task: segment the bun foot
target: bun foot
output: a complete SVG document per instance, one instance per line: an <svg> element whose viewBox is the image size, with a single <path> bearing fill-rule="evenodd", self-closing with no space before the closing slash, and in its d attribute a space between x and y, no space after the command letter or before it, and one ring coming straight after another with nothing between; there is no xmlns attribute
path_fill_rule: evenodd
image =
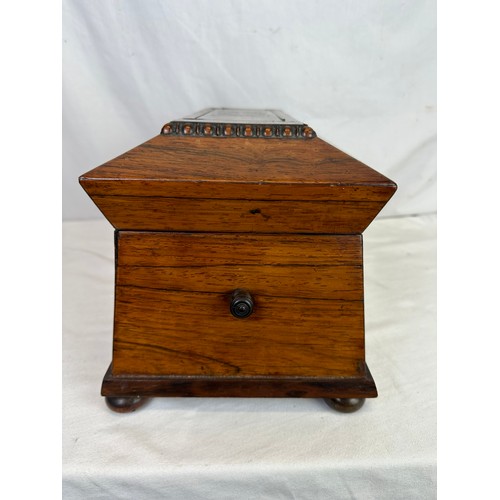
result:
<svg viewBox="0 0 500 500"><path fill-rule="evenodd" d="M123 413L133 412L144 404L148 399L140 396L122 397L110 397L106 396L105 399L107 406L112 410L116 412Z"/></svg>
<svg viewBox="0 0 500 500"><path fill-rule="evenodd" d="M344 413L352 413L358 410L363 406L365 402L365 398L334 398L330 399L325 399L326 404L335 410Z"/></svg>

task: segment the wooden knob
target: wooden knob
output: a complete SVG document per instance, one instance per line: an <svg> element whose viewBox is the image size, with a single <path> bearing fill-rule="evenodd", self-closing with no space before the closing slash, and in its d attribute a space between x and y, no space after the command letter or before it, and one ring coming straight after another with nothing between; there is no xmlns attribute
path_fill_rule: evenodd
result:
<svg viewBox="0 0 500 500"><path fill-rule="evenodd" d="M252 314L254 305L253 300L249 292L245 290L240 289L236 289L233 293L231 298L230 309L231 314L235 317L241 319L248 317Z"/></svg>

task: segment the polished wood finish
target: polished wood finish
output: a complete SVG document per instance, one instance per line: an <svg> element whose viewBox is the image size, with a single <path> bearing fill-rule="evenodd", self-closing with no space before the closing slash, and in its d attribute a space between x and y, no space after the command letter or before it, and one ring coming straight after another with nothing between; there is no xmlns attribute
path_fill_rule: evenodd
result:
<svg viewBox="0 0 500 500"><path fill-rule="evenodd" d="M363 300L363 285L361 236L320 236L312 237L301 235L238 235L183 233L131 232L120 232L117 240L118 248L117 285L178 291L226 294L241 284L258 296L264 296L350 300Z"/></svg>
<svg viewBox="0 0 500 500"><path fill-rule="evenodd" d="M124 230L236 232L281 233L330 233L347 234L363 232L383 206L385 202L360 202L338 201L326 202L247 200L162 198L126 196L96 196L92 197L114 227Z"/></svg>
<svg viewBox="0 0 500 500"><path fill-rule="evenodd" d="M271 266L276 265L341 266L362 266L362 235L276 235L180 233L136 232L120 231L115 234L118 247L117 260L118 266L168 266L175 267L190 266L194 263L201 266L240 265L252 265Z"/></svg>
<svg viewBox="0 0 500 500"><path fill-rule="evenodd" d="M363 362L359 375L351 377L285 377L281 376L251 377L232 376L224 377L201 376L143 375L139 374L118 376L113 374L113 366L110 366L103 380L101 392L102 396L132 396L136 395L158 397L246 397L331 398L335 397L352 398L372 398L377 397L377 390L372 376L367 366Z"/></svg>
<svg viewBox="0 0 500 500"><path fill-rule="evenodd" d="M147 398L140 396L132 396L128 397L120 396L107 396L105 398L107 406L112 410L119 413L127 413L132 412L144 405L147 401Z"/></svg>
<svg viewBox="0 0 500 500"><path fill-rule="evenodd" d="M237 235L162 233L119 232L117 239L117 266L113 363L113 374L156 373L203 375L293 375L314 376L357 375L364 357L363 284L361 258L361 236L319 236L287 235L279 238L275 235ZM254 313L243 320L234 318L229 311L232 293L237 288L247 289L254 300ZM342 248L348 249L344 254L338 251Z"/></svg>
<svg viewBox="0 0 500 500"><path fill-rule="evenodd" d="M177 291L226 294L240 284L260 296L276 296L313 299L363 300L363 284L362 269L354 266L287 266L283 265L275 266L240 265L228 266L198 266L194 265L186 267L118 267L118 285Z"/></svg>
<svg viewBox="0 0 500 500"><path fill-rule="evenodd" d="M244 320L235 319L229 312L230 294L171 291L129 286L116 286L113 356L114 374L155 373L205 375L258 375L353 376L359 373L360 362L364 360L364 322L362 301L337 301L253 295L255 306L253 314Z"/></svg>
<svg viewBox="0 0 500 500"><path fill-rule="evenodd" d="M186 118L166 124L159 135L80 177L81 185L115 228L116 271L113 361L103 381L102 393L115 411L126 411L150 396L322 397L341 411L353 411L361 406L365 398L377 396L375 385L365 363L362 233L393 195L397 184L316 136L311 128L275 110L255 111L247 115L239 110L206 110ZM237 122L226 122L226 117L237 117Z"/></svg>
<svg viewBox="0 0 500 500"><path fill-rule="evenodd" d="M346 398L342 398L336 397L338 398L325 399L326 404L337 411L344 413L352 413L357 411L363 406L365 402L365 398L351 398L353 397Z"/></svg>
<svg viewBox="0 0 500 500"><path fill-rule="evenodd" d="M210 138L158 136L133 150L81 176L80 183L115 228L126 230L255 232L282 233L323 233L352 234L361 233L379 212L395 191L396 185L387 178L318 138L305 141L274 140L270 141L239 138L218 140Z"/></svg>
<svg viewBox="0 0 500 500"><path fill-rule="evenodd" d="M252 189L252 198L260 191L267 199L281 200L294 199L314 201L321 192L328 200L337 195L335 199L352 200L355 191L361 192L357 199L366 199L365 192L371 194L369 187L378 187L379 199L391 197L397 186L386 177L331 145L317 138L306 141L235 139L218 140L207 138L168 137L159 135L111 161L84 174L81 179L84 188L89 187L91 197L95 194L123 194L145 195L149 194L148 185L155 184L155 196L198 198L218 198L247 199L248 189Z"/></svg>
<svg viewBox="0 0 500 500"><path fill-rule="evenodd" d="M219 181L207 179L203 180L175 178L169 181L162 181L152 178L153 170L150 177L139 176L131 179L115 178L106 165L100 170L96 169L85 174L79 178L79 182L92 199L97 196L163 197L168 198L253 200L276 201L360 201L380 201L386 203L395 191L395 185L383 183L346 183L332 182L328 183L326 179L315 183L304 181L304 185L300 184L300 180L266 181L252 181L246 183L242 180L229 180ZM110 177L99 177L103 173Z"/></svg>

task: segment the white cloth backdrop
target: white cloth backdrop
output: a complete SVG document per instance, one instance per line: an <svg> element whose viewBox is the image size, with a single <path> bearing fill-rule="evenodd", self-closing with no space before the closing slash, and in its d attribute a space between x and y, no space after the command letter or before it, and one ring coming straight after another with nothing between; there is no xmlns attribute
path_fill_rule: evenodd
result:
<svg viewBox="0 0 500 500"><path fill-rule="evenodd" d="M311 125L321 137L388 176L399 184L400 190L380 216L435 212L436 101L436 1L374 0L353 3L342 0L255 0L251 1L165 0L63 0L63 214L65 219L100 218L100 214L77 183L78 176L158 134L163 123L206 107L240 107L280 109Z"/></svg>

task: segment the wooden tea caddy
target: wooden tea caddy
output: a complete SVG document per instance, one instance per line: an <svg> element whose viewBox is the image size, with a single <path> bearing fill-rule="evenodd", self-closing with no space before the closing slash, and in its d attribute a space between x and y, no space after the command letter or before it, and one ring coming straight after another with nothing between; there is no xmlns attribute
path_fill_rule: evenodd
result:
<svg viewBox="0 0 500 500"><path fill-rule="evenodd" d="M136 410L149 396L290 397L324 398L331 407L348 413L361 407L365 399L378 396L375 384L365 361L362 233L396 191L396 183L320 139L310 127L277 110L209 109L165 125L156 137L80 177L81 185L115 229L116 266L113 359L101 386L109 408L121 412Z"/></svg>

